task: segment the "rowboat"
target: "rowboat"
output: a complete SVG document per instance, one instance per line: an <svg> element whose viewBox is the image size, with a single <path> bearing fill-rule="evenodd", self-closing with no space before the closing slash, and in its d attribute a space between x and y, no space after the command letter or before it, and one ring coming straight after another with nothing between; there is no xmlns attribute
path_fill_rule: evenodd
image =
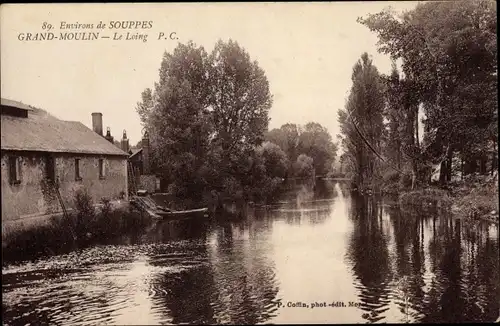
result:
<svg viewBox="0 0 500 326"><path fill-rule="evenodd" d="M173 218L178 219L183 218L202 217L206 217L208 214L208 208L202 208L189 210L175 211L163 211L161 208L155 213L162 217L167 218Z"/></svg>
<svg viewBox="0 0 500 326"><path fill-rule="evenodd" d="M208 217L208 208L203 208L177 211L157 204L152 198L144 196L133 196L130 201L132 205L148 213L151 217L159 219L174 219L193 218Z"/></svg>

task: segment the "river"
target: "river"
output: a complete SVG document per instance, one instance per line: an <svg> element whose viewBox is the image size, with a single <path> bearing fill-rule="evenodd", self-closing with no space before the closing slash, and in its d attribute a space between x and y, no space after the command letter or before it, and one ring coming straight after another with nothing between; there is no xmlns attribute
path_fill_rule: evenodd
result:
<svg viewBox="0 0 500 326"><path fill-rule="evenodd" d="M351 197L340 183L323 182L312 191L302 187L283 194L278 203L265 209L253 208L240 220L217 219L209 222L193 220L162 222L144 234L122 237L111 244L93 246L67 253L19 263L3 267L3 321L5 325L46 324L195 324L320 323L437 322L493 321L498 317L500 296L498 227L480 222L469 226L442 213L404 211L380 199Z"/></svg>

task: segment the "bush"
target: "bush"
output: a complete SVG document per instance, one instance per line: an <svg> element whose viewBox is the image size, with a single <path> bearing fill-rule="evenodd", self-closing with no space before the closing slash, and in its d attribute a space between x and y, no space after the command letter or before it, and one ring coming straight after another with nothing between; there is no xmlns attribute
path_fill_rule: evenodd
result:
<svg viewBox="0 0 500 326"><path fill-rule="evenodd" d="M300 154L293 166L293 169L295 177L300 178L308 179L309 178L314 178L315 173L314 168L314 162L312 158L304 154Z"/></svg>
<svg viewBox="0 0 500 326"><path fill-rule="evenodd" d="M407 171L406 173L401 175L400 177L399 184L399 188L402 189L411 189L412 185L412 180L411 173Z"/></svg>
<svg viewBox="0 0 500 326"><path fill-rule="evenodd" d="M108 198L102 198L101 201L102 206L101 209L101 213L103 217L109 217L109 215L112 209L111 202Z"/></svg>
<svg viewBox="0 0 500 326"><path fill-rule="evenodd" d="M391 170L384 173L383 178L384 183L389 183L396 184L400 182L401 178L401 176L399 172L394 170ZM410 180L411 182L411 179Z"/></svg>
<svg viewBox="0 0 500 326"><path fill-rule="evenodd" d="M427 188L408 192L401 194L399 197L400 204L403 206L416 206L424 208L430 206L437 208L447 208L451 207L452 202L448 192L440 189L432 188Z"/></svg>
<svg viewBox="0 0 500 326"><path fill-rule="evenodd" d="M227 197L235 199L241 199L243 196L243 189L241 184L235 177L229 176L223 179L222 183L224 191L223 194L223 198Z"/></svg>
<svg viewBox="0 0 500 326"><path fill-rule="evenodd" d="M497 215L499 210L498 190L497 181L493 178L490 179L486 178L471 178L457 185L452 191L455 202L454 204L456 213L462 217L469 217L473 218L480 217L487 217L494 210Z"/></svg>
<svg viewBox="0 0 500 326"><path fill-rule="evenodd" d="M401 180L401 174L397 171L396 171L392 169L390 170L385 172L382 176L382 180L380 180L380 186L382 190L383 193L388 194L393 194L395 195L399 193L402 185Z"/></svg>
<svg viewBox="0 0 500 326"><path fill-rule="evenodd" d="M86 189L81 189L76 191L74 200L75 204L76 216L75 230L78 237L82 236L89 232L90 226L94 221L95 215L95 210L92 198Z"/></svg>

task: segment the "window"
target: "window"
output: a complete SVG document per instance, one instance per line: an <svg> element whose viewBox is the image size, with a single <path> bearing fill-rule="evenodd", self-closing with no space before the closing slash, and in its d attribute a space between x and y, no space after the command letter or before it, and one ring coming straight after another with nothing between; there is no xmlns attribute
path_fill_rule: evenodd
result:
<svg viewBox="0 0 500 326"><path fill-rule="evenodd" d="M105 177L105 163L104 159L99 159L99 177L100 179L104 179Z"/></svg>
<svg viewBox="0 0 500 326"><path fill-rule="evenodd" d="M46 172L45 170L46 175L46 179L50 181L55 181L55 174L56 176L55 169L55 161L53 156L51 155L47 155L46 158Z"/></svg>
<svg viewBox="0 0 500 326"><path fill-rule="evenodd" d="M82 180L82 178L80 172L80 159L76 158L78 159L75 159L75 180L78 181Z"/></svg>
<svg viewBox="0 0 500 326"><path fill-rule="evenodd" d="M20 184L21 161L19 157L10 157L9 160L9 169L10 183L13 184Z"/></svg>

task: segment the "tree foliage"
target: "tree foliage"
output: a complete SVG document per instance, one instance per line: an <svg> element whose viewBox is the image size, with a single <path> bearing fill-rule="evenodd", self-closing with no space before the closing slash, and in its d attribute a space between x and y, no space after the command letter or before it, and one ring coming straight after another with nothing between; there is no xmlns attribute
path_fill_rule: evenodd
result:
<svg viewBox="0 0 500 326"><path fill-rule="evenodd" d="M164 179L174 180L175 194L185 197L189 194L199 195L203 187L201 171L208 153L210 128L207 116L203 113L201 104L197 101L187 80L180 81L174 77L165 82L158 95L159 99L151 113L149 128L154 136L154 151L158 169L164 172Z"/></svg>
<svg viewBox="0 0 500 326"><path fill-rule="evenodd" d="M268 126L268 113L272 103L272 97L270 93L267 77L256 61L251 61L249 54L235 42L230 40L227 44L219 40L209 58L210 62L208 71L209 85L208 83L209 102L212 109L212 117L214 125L215 137L225 151L231 151L235 148L248 148L255 145L259 145L263 140L263 135Z"/></svg>
<svg viewBox="0 0 500 326"><path fill-rule="evenodd" d="M294 174L296 176L299 178L306 179L314 178L315 174L315 172L313 164L313 158L310 157L305 154L300 154L297 158L297 159L293 166Z"/></svg>
<svg viewBox="0 0 500 326"><path fill-rule="evenodd" d="M152 91L150 88L146 88L141 94L141 102L137 102L136 110L140 118L141 124L145 125L147 122L148 116L153 107L153 96Z"/></svg>
<svg viewBox="0 0 500 326"><path fill-rule="evenodd" d="M213 189L228 195L238 194L243 196L249 194L251 159L255 154L254 148L262 143L263 137L268 124L268 114L272 101L268 82L264 72L242 47L230 40L229 42L218 41L211 53L207 54L204 48L193 43L179 44L172 53L164 53L159 72L159 79L154 86L154 92L147 88L142 94L142 101L138 103L137 110L145 129L149 133L156 173L162 175L170 184L169 190L180 198L201 198L201 194Z"/></svg>
<svg viewBox="0 0 500 326"><path fill-rule="evenodd" d="M289 164L287 154L277 145L266 141L261 145L256 147L253 157L253 162L251 170L252 198L260 201L269 195L273 195L286 175Z"/></svg>
<svg viewBox="0 0 500 326"><path fill-rule="evenodd" d="M385 105L383 93L383 86L381 78L377 69L373 64L367 53L364 53L353 68L352 79L353 83L345 108L338 111L338 120L340 124L341 132L341 142L344 152L344 156L355 176L355 184L360 188L370 188L374 186L380 176L378 167L380 163L375 153L380 153L381 149L383 133L383 112Z"/></svg>
<svg viewBox="0 0 500 326"><path fill-rule="evenodd" d="M415 9L399 15L389 9L358 20L378 35L380 52L390 55L392 59L401 63L401 74L394 68L390 76L384 76L386 89L385 96L387 105L385 116L388 121L387 132L388 138L385 153L400 166L403 160L408 163L415 178L425 184L430 180L430 166L440 164L440 178L443 183L451 180L454 157L459 157L463 162L460 172L467 172L467 166L477 165L478 158L483 166L488 156L497 157L496 140L498 136L497 75L496 7L494 1L477 0L471 1L429 2L417 5ZM418 124L419 107L423 108L425 114L423 142L419 143ZM491 171L496 168L492 157ZM475 172L474 166L469 172Z"/></svg>
<svg viewBox="0 0 500 326"><path fill-rule="evenodd" d="M295 161L300 153L299 152L299 136L301 133L300 126L295 124L287 123L278 128L273 129L269 131L265 134L265 139L278 145L287 155L290 161Z"/></svg>
<svg viewBox="0 0 500 326"><path fill-rule="evenodd" d="M305 154L313 159L313 165L316 175L326 175L331 170L332 164L335 158L337 147L335 143L333 143L332 138L327 129L318 123L310 122L305 125L299 137L298 153Z"/></svg>
<svg viewBox="0 0 500 326"><path fill-rule="evenodd" d="M279 128L273 129L265 134L265 139L279 145L287 155L290 162L295 162L300 155L304 154L312 159L312 165L315 171L315 175L325 175L330 171L337 152L337 144L333 142L331 135L326 128L315 122L311 122L302 127L295 124L288 123L283 125ZM293 166L289 165L289 174L295 176Z"/></svg>

